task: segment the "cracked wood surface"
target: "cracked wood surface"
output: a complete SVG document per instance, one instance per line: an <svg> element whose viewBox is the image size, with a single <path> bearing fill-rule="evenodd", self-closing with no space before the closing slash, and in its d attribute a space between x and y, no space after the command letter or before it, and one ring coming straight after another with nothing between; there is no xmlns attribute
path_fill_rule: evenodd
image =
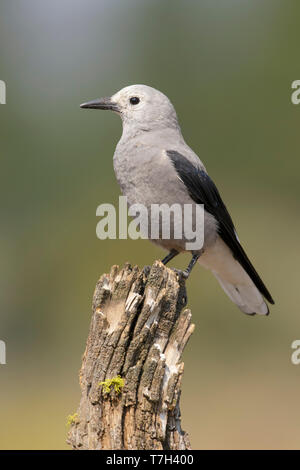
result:
<svg viewBox="0 0 300 470"><path fill-rule="evenodd" d="M126 264L121 270L118 266L113 266L109 275L104 274L97 283L93 299L93 311L89 333L80 373L81 399L77 414L68 435L68 443L75 449L96 449L111 450L122 449L135 450L190 449L189 437L181 428L179 403L184 365L181 361L182 352L195 327L191 322L191 311L183 308L186 300L184 281L179 280L178 275L158 261L143 270ZM113 389L108 394L98 382L109 380L118 375L122 376L125 384L119 395Z"/></svg>

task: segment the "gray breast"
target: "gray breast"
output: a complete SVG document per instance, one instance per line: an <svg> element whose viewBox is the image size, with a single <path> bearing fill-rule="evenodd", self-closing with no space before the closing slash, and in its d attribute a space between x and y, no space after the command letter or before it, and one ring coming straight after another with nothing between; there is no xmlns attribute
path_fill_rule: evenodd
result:
<svg viewBox="0 0 300 470"><path fill-rule="evenodd" d="M125 143L121 140L116 149L114 156L114 170L123 195L127 197L128 205L137 204L141 204L148 209L149 218L147 238L151 238L151 225L153 221L150 216L152 205L155 204L159 205L166 204L169 206L176 204L181 205L183 217L184 217L184 204L195 206L194 202L190 197L184 185L178 176L171 162L164 149L154 143L152 138L150 143L145 139L141 140L136 138ZM179 221L171 214L171 227L170 240L163 240L163 221L161 217L159 219L159 227L155 227L153 231L158 231L159 235L158 239L152 240L161 245L167 249L175 248L181 251L185 249L186 237L183 236L181 240L175 239L176 227L176 221ZM216 221L210 214L204 213L204 229L205 245L209 245L215 242L216 236ZM196 226L195 217L195 208L191 216L190 225L194 230ZM178 222L184 227L184 219ZM182 149L183 153L187 149Z"/></svg>

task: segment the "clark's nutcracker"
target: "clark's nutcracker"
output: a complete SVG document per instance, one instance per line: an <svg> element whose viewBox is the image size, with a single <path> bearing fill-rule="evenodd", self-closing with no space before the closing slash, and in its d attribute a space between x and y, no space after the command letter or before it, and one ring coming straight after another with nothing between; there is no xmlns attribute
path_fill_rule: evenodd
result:
<svg viewBox="0 0 300 470"><path fill-rule="evenodd" d="M123 194L127 197L129 204L142 204L148 208L153 204L181 204L204 204L204 242L202 250L192 251L192 261L183 273L187 278L197 260L205 268L210 269L230 299L245 313L266 315L270 312L264 299L273 304L273 299L248 258L237 237L233 222L212 179L209 177L203 164L197 156L184 141L175 110L169 99L160 91L144 85L133 85L122 89L111 97L98 99L82 104L81 108L112 110L120 115L123 122L123 132L114 154L114 170ZM170 252L162 261L165 264L185 249L186 239L164 239L160 237L154 241Z"/></svg>

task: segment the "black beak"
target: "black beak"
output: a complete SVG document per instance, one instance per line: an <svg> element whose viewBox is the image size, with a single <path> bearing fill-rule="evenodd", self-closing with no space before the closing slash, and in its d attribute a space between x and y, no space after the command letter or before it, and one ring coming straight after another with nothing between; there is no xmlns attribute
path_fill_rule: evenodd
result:
<svg viewBox="0 0 300 470"><path fill-rule="evenodd" d="M112 110L118 112L119 112L119 108L118 108L117 104L111 101L111 99L112 98L106 97L94 100L84 103L80 105L80 108L93 109Z"/></svg>

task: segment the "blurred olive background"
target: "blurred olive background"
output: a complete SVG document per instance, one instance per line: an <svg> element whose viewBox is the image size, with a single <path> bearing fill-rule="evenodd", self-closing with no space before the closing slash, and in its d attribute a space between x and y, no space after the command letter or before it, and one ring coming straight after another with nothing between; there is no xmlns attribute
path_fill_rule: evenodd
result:
<svg viewBox="0 0 300 470"><path fill-rule="evenodd" d="M189 301L196 329L184 354L185 371L181 404L184 429L190 433L193 448L300 448L300 410L299 403L300 367L291 364L291 341L300 338L299 270L299 132L300 108L291 103L291 82L300 78L299 47L299 1L268 0L184 1L166 0L0 0L0 79L7 83L7 105L0 105L1 167L0 179L1 229L1 281L0 338L7 344L7 365L0 366L0 448L5 449L66 448L66 416L76 410L80 396L78 373L89 327L93 290L98 277L112 265L127 262L144 266L165 255L159 248L144 240L101 241L96 238L96 207L103 202L118 203L119 190L112 168L113 151L121 133L121 122L114 113L80 110L79 104L87 100L112 94L128 84L143 83L158 88L169 96L176 108L186 141L201 157L230 210L245 248L276 300L269 317L249 317L242 314L229 300L209 272L196 268L188 284ZM184 267L189 258L182 256L172 266Z"/></svg>

